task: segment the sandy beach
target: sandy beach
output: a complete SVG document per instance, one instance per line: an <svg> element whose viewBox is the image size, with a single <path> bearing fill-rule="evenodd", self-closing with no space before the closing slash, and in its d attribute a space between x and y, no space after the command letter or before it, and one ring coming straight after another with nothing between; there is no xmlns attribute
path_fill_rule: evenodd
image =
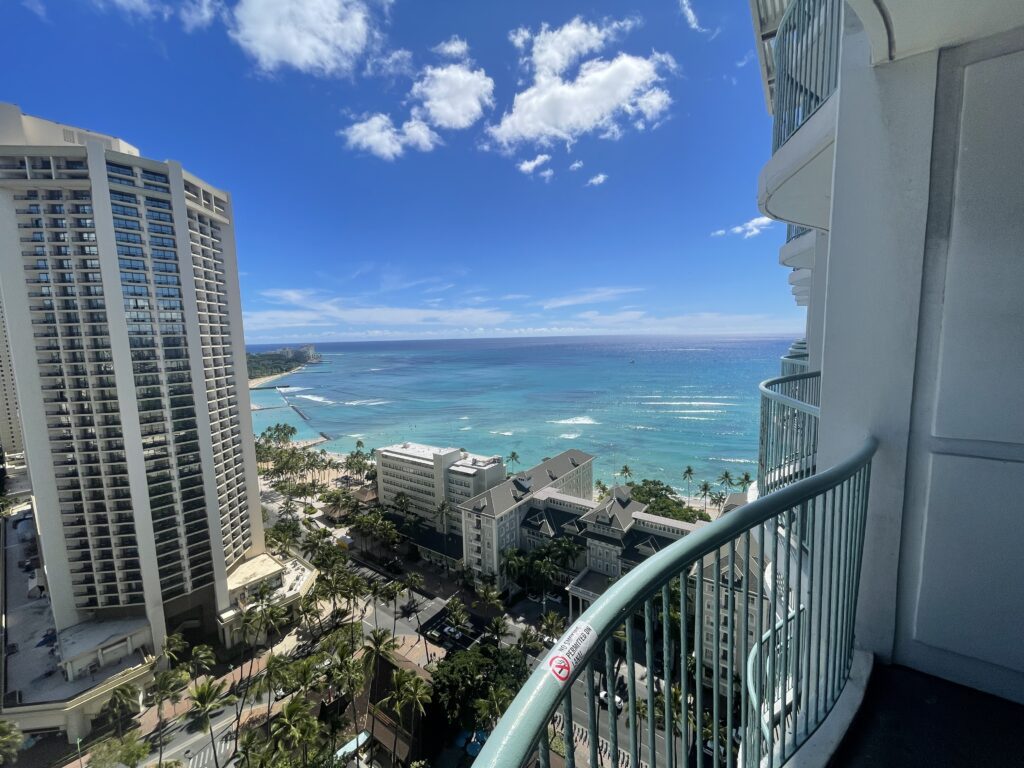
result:
<svg viewBox="0 0 1024 768"><path fill-rule="evenodd" d="M257 378L248 380L248 388L251 389L264 386L274 381L302 370L305 366L300 366L292 370L285 372Z"/></svg>

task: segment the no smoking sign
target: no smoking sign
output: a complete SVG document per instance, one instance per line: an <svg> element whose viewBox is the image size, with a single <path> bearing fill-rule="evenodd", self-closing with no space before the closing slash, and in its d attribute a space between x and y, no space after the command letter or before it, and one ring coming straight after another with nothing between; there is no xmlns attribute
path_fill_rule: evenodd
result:
<svg viewBox="0 0 1024 768"><path fill-rule="evenodd" d="M574 672L585 660L589 652L597 642L598 634L591 625L585 622L577 622L551 651L548 658L548 666L551 673L560 684L568 682Z"/></svg>

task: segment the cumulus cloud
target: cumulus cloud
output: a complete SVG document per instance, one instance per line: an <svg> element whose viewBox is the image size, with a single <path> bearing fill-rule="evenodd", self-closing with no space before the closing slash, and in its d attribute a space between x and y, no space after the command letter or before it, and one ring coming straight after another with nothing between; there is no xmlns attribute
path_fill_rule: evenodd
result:
<svg viewBox="0 0 1024 768"><path fill-rule="evenodd" d="M290 67L304 73L325 76L350 74L371 42L372 24L369 9L363 0L240 0L233 11L230 35L256 62L260 69L269 73L284 67Z"/></svg>
<svg viewBox="0 0 1024 768"><path fill-rule="evenodd" d="M393 160L403 155L407 148L423 151L429 151L442 142L441 138L423 121L414 118L405 122L400 129L394 125L389 115L377 113L338 132L344 137L349 148L366 151L384 160Z"/></svg>
<svg viewBox="0 0 1024 768"><path fill-rule="evenodd" d="M517 167L523 174L530 174L538 167L550 161L551 156L547 154L539 154L531 160L525 160L519 163Z"/></svg>
<svg viewBox="0 0 1024 768"><path fill-rule="evenodd" d="M582 168L584 164L582 160L575 160L569 167L569 171L576 171Z"/></svg>
<svg viewBox="0 0 1024 768"><path fill-rule="evenodd" d="M469 50L468 42L456 35L454 35L447 40L439 44L432 49L434 52L446 57L458 59L464 59L468 56Z"/></svg>
<svg viewBox="0 0 1024 768"><path fill-rule="evenodd" d="M757 236L764 230L771 227L776 221L766 216L759 216L740 224L728 228L728 232L735 235L742 235L743 239L747 239ZM723 236L727 233L726 229L718 229L709 234L713 237L719 237Z"/></svg>
<svg viewBox="0 0 1024 768"><path fill-rule="evenodd" d="M438 127L453 129L466 129L482 117L485 109L494 105L493 96L494 82L483 69L472 69L467 63L454 63L439 67L427 67L413 86L410 95L421 102L416 111L416 115Z"/></svg>
<svg viewBox="0 0 1024 768"><path fill-rule="evenodd" d="M604 138L616 138L622 134L621 118L656 120L664 115L671 103L668 93L657 85L665 72L675 70L675 62L669 54L653 53L647 57L621 53L610 59L585 57L599 52L619 36L634 28L638 22L631 19L594 24L577 17L561 27L553 29L544 24L536 34L522 27L509 34L511 42L524 53L523 64L533 75L533 83L515 95L512 108L503 115L499 123L488 128L491 138L507 148L524 141L545 145L555 141L572 142L582 135L594 132ZM574 78L570 70L578 63Z"/></svg>
<svg viewBox="0 0 1024 768"><path fill-rule="evenodd" d="M608 178L607 174L603 173L600 173L590 178L586 183L585 186L598 186L604 184Z"/></svg>
<svg viewBox="0 0 1024 768"><path fill-rule="evenodd" d="M538 174L541 178L543 178L545 182L549 182L554 175L554 171L549 168L542 171Z"/></svg>

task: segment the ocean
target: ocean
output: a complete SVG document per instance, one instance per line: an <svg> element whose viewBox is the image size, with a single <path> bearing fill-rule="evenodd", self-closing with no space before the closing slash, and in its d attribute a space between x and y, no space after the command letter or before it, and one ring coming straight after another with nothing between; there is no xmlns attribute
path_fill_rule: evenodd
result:
<svg viewBox="0 0 1024 768"><path fill-rule="evenodd" d="M408 441L456 447L484 455L519 453L519 470L572 446L595 456L595 478L611 482L624 463L630 466L634 479L659 479L685 491L683 467L693 465L697 480L713 480L723 471L756 473L760 402L757 384L779 373L779 359L788 349L791 339L706 339L655 337L566 337L554 338L338 343L316 344L324 360L273 382L270 389L252 390L253 426L257 435L272 423L285 422L298 428L297 439L329 438L317 448L347 453L360 438L368 448ZM250 345L249 351L264 351L276 345Z"/></svg>

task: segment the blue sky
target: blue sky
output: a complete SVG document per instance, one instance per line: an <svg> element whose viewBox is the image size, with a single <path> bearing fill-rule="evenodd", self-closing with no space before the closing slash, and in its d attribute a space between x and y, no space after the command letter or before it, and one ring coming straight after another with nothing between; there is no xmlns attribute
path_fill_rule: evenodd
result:
<svg viewBox="0 0 1024 768"><path fill-rule="evenodd" d="M232 193L248 342L629 333L798 335L803 322L777 258L785 227L758 221L755 180L770 151L770 118L764 106L747 0L655 0L604 2L353 0L6 0L0 7L2 100L16 102L25 112L123 137L151 157L179 159L189 170Z"/></svg>

